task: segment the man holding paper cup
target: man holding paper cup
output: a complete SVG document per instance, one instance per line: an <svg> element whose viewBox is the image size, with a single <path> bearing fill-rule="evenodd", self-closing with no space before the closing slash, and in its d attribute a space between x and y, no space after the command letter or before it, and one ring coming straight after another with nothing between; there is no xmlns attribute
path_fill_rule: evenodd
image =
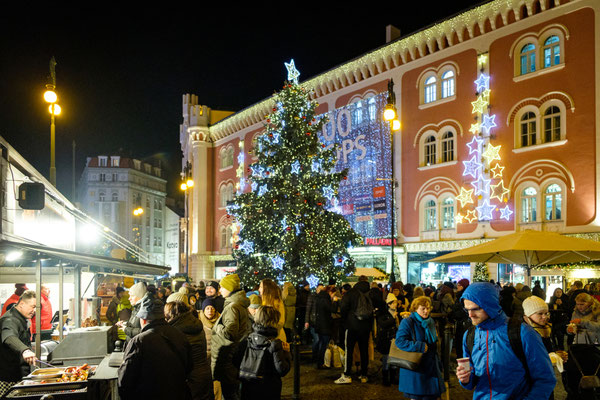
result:
<svg viewBox="0 0 600 400"><path fill-rule="evenodd" d="M469 368L466 367L466 360L461 359L456 372L459 381L464 388L474 391L473 396L474 400L491 398L495 400L512 399L548 399L556 384L556 380L550 359L540 337L530 326L520 323L520 340L524 355L524 362L517 356L509 339L509 320L499 304L498 292L492 283L472 283L465 291L461 299L465 310L468 314L474 326L472 348L468 342L469 332L465 332L463 339L464 356L469 359Z"/></svg>

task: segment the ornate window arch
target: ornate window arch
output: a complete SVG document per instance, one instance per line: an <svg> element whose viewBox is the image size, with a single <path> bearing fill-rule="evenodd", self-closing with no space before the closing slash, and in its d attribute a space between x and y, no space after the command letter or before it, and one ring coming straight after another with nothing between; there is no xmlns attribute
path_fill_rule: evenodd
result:
<svg viewBox="0 0 600 400"><path fill-rule="evenodd" d="M437 163L437 140L435 134L430 134L425 136L423 149L424 151L424 164L427 166L432 165Z"/></svg>
<svg viewBox="0 0 600 400"><path fill-rule="evenodd" d="M455 80L455 74L453 69L449 69L442 73L441 78L441 97L446 98L451 97L455 95L455 89L456 85Z"/></svg>
<svg viewBox="0 0 600 400"><path fill-rule="evenodd" d="M437 87L438 83L436 75L431 75L425 79L423 89L423 103L431 103L437 100Z"/></svg>
<svg viewBox="0 0 600 400"><path fill-rule="evenodd" d="M456 142L455 134L452 130L448 130L443 133L442 134L440 142L441 148L441 163L453 161L455 160L455 140Z"/></svg>
<svg viewBox="0 0 600 400"><path fill-rule="evenodd" d="M226 207L228 202L233 200L234 194L234 187L232 181L227 181L229 182L223 182L219 187L219 204L220 208L224 208Z"/></svg>
<svg viewBox="0 0 600 400"><path fill-rule="evenodd" d="M444 197L443 196L440 202L440 220L442 229L453 229L455 226L455 201L454 196L448 195Z"/></svg>
<svg viewBox="0 0 600 400"><path fill-rule="evenodd" d="M558 180L554 179L547 182L542 186L543 190L542 196L543 202L543 215L544 221L564 221L566 208L565 206L566 194L566 189L564 183Z"/></svg>
<svg viewBox="0 0 600 400"><path fill-rule="evenodd" d="M515 117L514 123L515 125L515 148L521 148L535 145L540 143L538 136L539 124L539 109L534 106L531 105L521 108Z"/></svg>
<svg viewBox="0 0 600 400"><path fill-rule="evenodd" d="M429 126L423 132L418 139L420 148L419 167L425 167L457 161L457 139L458 133L456 128L450 124L443 123L438 126Z"/></svg>
<svg viewBox="0 0 600 400"><path fill-rule="evenodd" d="M539 213L540 196L541 192L540 188L536 183L528 181L530 182L524 182L520 184L516 191L517 217L519 223L524 224L540 222Z"/></svg>
<svg viewBox="0 0 600 400"><path fill-rule="evenodd" d="M536 43L529 42L520 48L519 55L519 71L520 75L525 75L529 73L537 71L537 48Z"/></svg>
<svg viewBox="0 0 600 400"><path fill-rule="evenodd" d="M423 71L417 80L417 86L419 93L421 107L427 106L448 101L455 99L456 93L456 79L458 75L458 65L453 62L446 62L436 68L431 67Z"/></svg>
<svg viewBox="0 0 600 400"><path fill-rule="evenodd" d="M230 225L222 225L219 230L220 244L220 249L230 249L232 246L232 226Z"/></svg>
<svg viewBox="0 0 600 400"><path fill-rule="evenodd" d="M234 152L233 145L229 144L230 145L223 146L220 151L219 153L220 163L220 169L222 170L228 168L233 167L233 156Z"/></svg>
<svg viewBox="0 0 600 400"><path fill-rule="evenodd" d="M423 201L422 213L423 223L422 222L423 231L433 231L438 229L438 225L437 200L431 196L426 196Z"/></svg>

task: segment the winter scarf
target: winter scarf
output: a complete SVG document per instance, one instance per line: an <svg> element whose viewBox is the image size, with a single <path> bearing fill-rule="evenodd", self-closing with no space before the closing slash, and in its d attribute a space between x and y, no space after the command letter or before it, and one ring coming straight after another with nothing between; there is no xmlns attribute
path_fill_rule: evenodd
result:
<svg viewBox="0 0 600 400"><path fill-rule="evenodd" d="M421 325L425 332L426 336L426 342L430 344L437 342L437 336L436 331L435 324L434 320L430 317L423 319L417 312L413 312L413 314L417 320L421 323Z"/></svg>
<svg viewBox="0 0 600 400"><path fill-rule="evenodd" d="M538 324L533 321L529 318L528 317L527 322L527 323L539 333L542 338L548 338L551 336L551 332L552 324L548 323L544 326Z"/></svg>

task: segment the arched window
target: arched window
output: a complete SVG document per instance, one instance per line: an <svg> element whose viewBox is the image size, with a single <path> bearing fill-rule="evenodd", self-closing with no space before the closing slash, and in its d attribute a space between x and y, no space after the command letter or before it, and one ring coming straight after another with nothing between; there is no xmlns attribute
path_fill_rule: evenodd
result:
<svg viewBox="0 0 600 400"><path fill-rule="evenodd" d="M560 48L560 40L558 36L552 35L545 40L543 49L544 59L544 68L547 68L556 65L560 64L561 59Z"/></svg>
<svg viewBox="0 0 600 400"><path fill-rule="evenodd" d="M441 144L441 154L442 162L448 162L454 160L454 136L452 132L448 131L449 132L444 133L442 137Z"/></svg>
<svg viewBox="0 0 600 400"><path fill-rule="evenodd" d="M113 202L117 202L118 200L118 192L113 192L112 195L112 200Z"/></svg>
<svg viewBox="0 0 600 400"><path fill-rule="evenodd" d="M375 121L377 117L377 108L374 96L368 99L368 112L370 121Z"/></svg>
<svg viewBox="0 0 600 400"><path fill-rule="evenodd" d="M555 106L550 106L545 110L543 119L544 133L544 142L549 142L561 140L561 113L559 107Z"/></svg>
<svg viewBox="0 0 600 400"><path fill-rule="evenodd" d="M220 153L221 169L227 168L231 166L233 166L233 147L231 146L227 146L222 149L221 149Z"/></svg>
<svg viewBox="0 0 600 400"><path fill-rule="evenodd" d="M521 129L520 133L521 141L521 147L531 146L536 144L537 126L536 121L536 117L535 113L531 112L526 112L521 118Z"/></svg>
<svg viewBox="0 0 600 400"><path fill-rule="evenodd" d="M437 80L435 76L432 76L427 79L426 79L424 87L424 103L428 103L432 102L436 100L436 92Z"/></svg>
<svg viewBox="0 0 600 400"><path fill-rule="evenodd" d="M434 200L429 200L425 203L424 212L424 226L426 231L429 231L437 229L437 208L436 204Z"/></svg>
<svg viewBox="0 0 600 400"><path fill-rule="evenodd" d="M449 229L454 228L455 219L454 210L454 201L452 197L448 197L443 200L441 207L442 229Z"/></svg>
<svg viewBox="0 0 600 400"><path fill-rule="evenodd" d="M454 71L450 70L449 70L442 75L442 98L446 98L449 97L454 96L455 92L455 78Z"/></svg>
<svg viewBox="0 0 600 400"><path fill-rule="evenodd" d="M104 202L106 197L106 195L104 191L100 191L99 194L99 202Z"/></svg>
<svg viewBox="0 0 600 400"><path fill-rule="evenodd" d="M362 123L363 119L363 112L362 101L355 102L355 106L353 114L353 125L359 125Z"/></svg>
<svg viewBox="0 0 600 400"><path fill-rule="evenodd" d="M233 200L234 194L234 190L232 182L227 184L222 184L219 191L220 195L220 207L222 207L223 208L227 206L228 202Z"/></svg>
<svg viewBox="0 0 600 400"><path fill-rule="evenodd" d="M220 248L222 249L226 249L231 247L231 242L232 234L231 227L227 227L223 226L220 231Z"/></svg>
<svg viewBox="0 0 600 400"><path fill-rule="evenodd" d="M424 153L424 159L425 165L432 165L436 163L436 140L435 136L431 135L432 136L428 136L425 140Z"/></svg>
<svg viewBox="0 0 600 400"><path fill-rule="evenodd" d="M536 71L536 48L534 44L530 43L522 47L520 54L520 70L522 76L528 73Z"/></svg>
<svg viewBox="0 0 600 400"><path fill-rule="evenodd" d="M562 191L561 187L557 184L550 184L546 189L544 193L545 213L545 219L549 221L554 220L562 220Z"/></svg>
<svg viewBox="0 0 600 400"><path fill-rule="evenodd" d="M533 222L537 222L537 190L533 187L527 187L522 191L521 198L521 222L526 223Z"/></svg>

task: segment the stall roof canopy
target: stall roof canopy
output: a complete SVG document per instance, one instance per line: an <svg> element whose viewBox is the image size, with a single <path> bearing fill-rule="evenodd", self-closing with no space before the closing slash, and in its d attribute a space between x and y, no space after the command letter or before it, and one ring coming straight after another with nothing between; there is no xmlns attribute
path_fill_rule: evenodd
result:
<svg viewBox="0 0 600 400"><path fill-rule="evenodd" d="M170 271L170 267L118 259L102 256L48 247L42 245L6 240L2 238L0 242L0 274L5 273L16 272L26 275L35 275L35 268L38 260L42 259L42 267L45 274L57 272L59 264L64 267L87 266L90 272L104 273L109 274L159 276L164 275Z"/></svg>

